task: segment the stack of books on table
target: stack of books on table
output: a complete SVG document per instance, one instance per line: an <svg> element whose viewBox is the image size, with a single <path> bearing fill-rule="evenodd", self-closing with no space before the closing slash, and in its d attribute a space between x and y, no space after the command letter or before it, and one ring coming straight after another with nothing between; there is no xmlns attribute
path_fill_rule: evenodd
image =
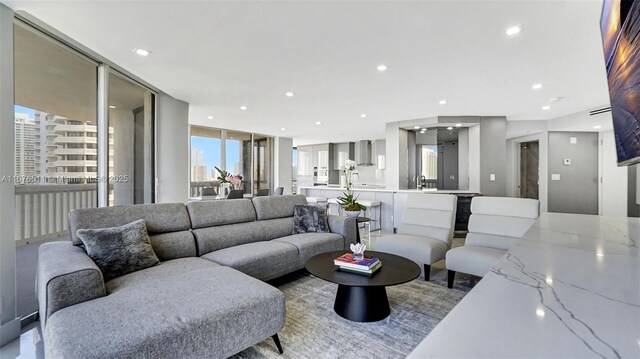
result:
<svg viewBox="0 0 640 359"><path fill-rule="evenodd" d="M373 276L381 269L382 263L378 258L372 257L366 257L366 256L362 259L358 260L354 258L352 253L345 253L339 257L334 260L334 264L338 266L341 271L364 275L369 276Z"/></svg>

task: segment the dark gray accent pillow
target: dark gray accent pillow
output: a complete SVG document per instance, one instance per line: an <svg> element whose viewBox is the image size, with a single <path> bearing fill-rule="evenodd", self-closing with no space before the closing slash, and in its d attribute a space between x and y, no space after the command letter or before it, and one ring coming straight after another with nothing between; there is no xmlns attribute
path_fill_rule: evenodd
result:
<svg viewBox="0 0 640 359"><path fill-rule="evenodd" d="M160 264L160 262L151 245L144 220L142 219L117 227L97 229L79 229L76 234L81 240L88 255L102 271L105 281L136 271Z"/></svg>
<svg viewBox="0 0 640 359"><path fill-rule="evenodd" d="M329 232L328 220L325 209L314 205L304 205L296 204L294 208L294 225L293 234L307 233L312 232Z"/></svg>

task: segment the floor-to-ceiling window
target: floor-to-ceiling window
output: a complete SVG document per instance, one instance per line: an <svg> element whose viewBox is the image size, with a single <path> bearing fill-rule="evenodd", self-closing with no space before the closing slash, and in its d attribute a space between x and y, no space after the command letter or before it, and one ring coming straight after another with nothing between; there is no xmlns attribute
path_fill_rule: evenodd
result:
<svg viewBox="0 0 640 359"><path fill-rule="evenodd" d="M97 203L97 110L97 64L28 27L16 24L14 29L15 115L15 187L16 201L15 236L17 249L17 315L22 317L38 310L33 291L35 275L37 242L67 235L68 228L67 214L75 208L95 207Z"/></svg>
<svg viewBox="0 0 640 359"><path fill-rule="evenodd" d="M190 194L191 197L197 197L202 196L202 191L204 188L213 189L218 193L217 178L221 175L217 169L222 169L222 148L221 131L217 129L213 129L193 126L191 130L190 178L191 187Z"/></svg>
<svg viewBox="0 0 640 359"><path fill-rule="evenodd" d="M217 171L217 167L232 176L242 176L242 183L234 187L244 191L248 195L255 194L258 189L271 189L272 175L272 155L273 141L272 137L237 131L191 126L191 187L190 196L195 197L202 196L203 191L208 194L211 188L219 195L224 196L228 187L222 186L218 178L221 174Z"/></svg>
<svg viewBox="0 0 640 359"><path fill-rule="evenodd" d="M15 169L13 180L15 187L15 231L18 316L24 317L37 311L34 289L38 245L45 241L68 237L68 214L72 209L94 207L101 203L109 205L153 202L153 148L154 99L152 92L118 74L113 70L107 80L100 80L100 70L109 67L63 43L21 20L16 19L14 30L15 115L13 120L15 132ZM99 89L109 83L109 91L101 97ZM100 177L100 165L107 167L106 176ZM109 104L109 117L99 117L101 110L106 111ZM107 189L101 197L99 188ZM99 148L104 145L105 153Z"/></svg>

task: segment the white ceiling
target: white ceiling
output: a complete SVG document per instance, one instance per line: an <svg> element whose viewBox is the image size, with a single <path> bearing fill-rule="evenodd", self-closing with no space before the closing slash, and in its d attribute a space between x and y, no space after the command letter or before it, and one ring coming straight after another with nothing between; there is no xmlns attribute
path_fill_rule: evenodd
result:
<svg viewBox="0 0 640 359"><path fill-rule="evenodd" d="M175 1L103 2L3 1L15 9L26 11L171 95L190 103L190 123L249 131L294 138L296 144L384 137L384 123L443 115L506 115L509 120L548 119L609 104L599 26L602 1L516 1L330 2L197 2ZM515 24L522 25L522 32L513 38L504 35L504 29ZM144 48L153 52L147 59L134 54L133 48ZM387 64L389 68L384 74L375 70L378 64ZM533 83L544 83L543 89L535 91L530 88ZM551 97L563 97L562 102L548 103ZM553 109L544 112L541 107L549 104ZM444 106L437 104L441 98L449 102ZM296 93L290 98L284 95L288 90ZM247 111L240 111L241 104L249 107Z"/></svg>

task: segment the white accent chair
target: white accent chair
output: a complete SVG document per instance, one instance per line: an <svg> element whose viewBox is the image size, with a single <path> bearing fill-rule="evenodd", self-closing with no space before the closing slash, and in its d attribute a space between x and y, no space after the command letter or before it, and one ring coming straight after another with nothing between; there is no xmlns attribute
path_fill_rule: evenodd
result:
<svg viewBox="0 0 640 359"><path fill-rule="evenodd" d="M382 236L375 241L375 250L395 254L409 259L424 266L425 280L429 281L431 265L436 262L445 258L445 254L451 246L454 230L457 200L456 195L436 194L408 194L406 207L403 213L402 223L397 230L397 234Z"/></svg>
<svg viewBox="0 0 640 359"><path fill-rule="evenodd" d="M452 249L446 253L446 266L448 270L448 287L452 288L456 272L460 272L483 277L528 230L535 222L539 215L539 200L530 199L499 197L473 197L471 204L471 214L464 246Z"/></svg>

